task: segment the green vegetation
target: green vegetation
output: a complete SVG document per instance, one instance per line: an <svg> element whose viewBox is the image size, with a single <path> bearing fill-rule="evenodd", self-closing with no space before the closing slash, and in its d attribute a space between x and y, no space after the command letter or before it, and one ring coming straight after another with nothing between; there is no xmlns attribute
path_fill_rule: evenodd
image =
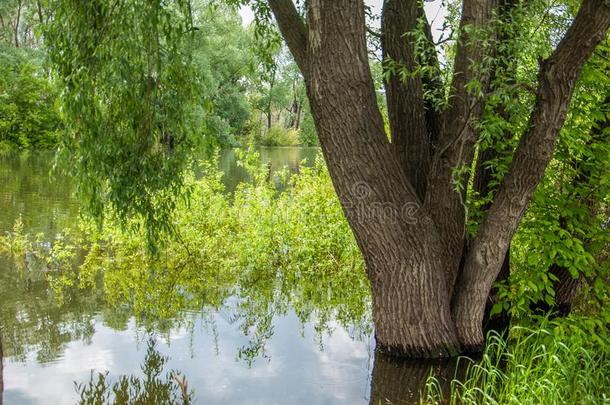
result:
<svg viewBox="0 0 610 405"><path fill-rule="evenodd" d="M49 282L57 308L70 307L76 296L101 298L110 317L124 319L126 313L135 315L142 324L162 330L188 316L187 310L208 311L221 308L231 296L239 300L236 317L251 342L240 350L240 357L250 362L264 352L273 317L294 309L302 322L315 321L318 332L323 333L332 321L365 331L370 329L370 295L361 257L334 193L324 163L320 160L311 168L302 167L301 172L287 180L292 185L279 193L268 175L268 168L261 165L256 155L248 153L241 156L241 163L249 172L252 183L241 183L231 195L226 194L214 162L201 162L199 169L205 174L199 180L188 175L187 182L192 191L190 203L181 205L173 219L176 235L159 246L156 255L148 251L146 232L133 233L137 226L123 227L109 215L103 229L86 219L75 228L67 228L47 242L42 235L27 235L18 219L13 230L0 237L0 251L20 268L39 269L36 273ZM3 323L20 330L17 313L7 312Z"/></svg>
<svg viewBox="0 0 610 405"><path fill-rule="evenodd" d="M299 131L294 129L287 129L279 125L273 125L269 130L262 134L253 136L253 140L254 144L266 146L294 146L299 144Z"/></svg>
<svg viewBox="0 0 610 405"><path fill-rule="evenodd" d="M126 105L140 109L139 119L151 127L139 129L152 133L157 143L191 147L232 146L252 143L273 146L317 145L317 138L306 99L303 80L286 48L276 44L274 52L260 52L261 45L253 27L244 27L235 8L205 0L177 3L178 7L158 20L151 15L163 10L155 6L145 13L145 6L107 8L94 6L71 19L61 13L71 7L69 3L27 0L11 1L0 6L0 143L0 149L24 148L43 149L70 144L70 133L93 134L96 141L107 140L109 146L114 144L117 136L126 136ZM77 32L76 20L88 13L122 24L139 27L139 34L129 30L118 42L119 27L108 25L103 32L106 42L100 37L64 37L70 30ZM180 33L189 32L180 45L169 50L168 45L179 37L168 37L169 33L160 23L172 23L175 29L184 28ZM110 54L121 53L122 58L106 65L110 60L98 51L97 60L87 58L93 46ZM92 42L89 47L70 47L70 54L63 52L64 41ZM86 77L93 76L86 87L84 73L77 67L89 65ZM63 128L63 122L72 123L80 116L79 127ZM66 104L68 92L80 101L73 105ZM56 51L69 63L61 66ZM86 136L77 144L85 150ZM101 100L108 98L109 105L102 108ZM104 136L99 135L93 128L103 128ZM50 69L47 59L53 60L55 70ZM181 25L188 16L190 27ZM148 41L144 46L129 46ZM89 110L80 109L85 104Z"/></svg>
<svg viewBox="0 0 610 405"><path fill-rule="evenodd" d="M177 233L153 255L146 247L146 235L127 231L116 222L108 221L101 230L87 220L55 237L47 248L43 236L27 235L19 219L12 230L0 239L0 251L22 268L37 269L48 282L54 294L48 297L48 307L60 313L91 297L87 307L101 306L109 323L119 326L132 313L145 328L164 331L173 325L188 322L188 310L206 311L222 308L228 298L236 297L238 301L235 318L250 342L238 350L238 357L251 363L264 354L266 341L273 335L272 319L293 308L303 323L315 320L318 333L323 333L335 319L345 327L356 327L366 333L372 331L370 293L362 259L331 185L329 176L322 161L289 178L290 187L278 192L254 153L241 153L240 160L253 180L239 185L234 194L227 194L220 180L222 173L216 170L214 162L201 162L199 168L204 174L202 178L187 177L193 192L190 204L181 206L174 219ZM593 287L583 290L570 318L561 321L536 323L523 314L506 342L497 336L492 338L480 363L471 367L464 378L453 383L450 400L456 403L539 403L542 399L565 398L583 399L584 403L597 403L607 397L610 345L607 326L600 315L607 310L607 304L592 307L586 298L596 294ZM521 308L521 301L535 302L538 297L531 297L530 269L517 252L514 257L513 295L507 304ZM107 378L102 374L80 388L86 398L111 392ZM15 323L19 316L3 311L3 324L18 332L28 326ZM430 403L440 402L439 390L430 379L425 396ZM27 352L26 342L39 341L33 336L19 340L8 339L7 347L12 356L13 344L18 341ZM29 312L30 325L37 322L37 312ZM127 390L124 377L120 386Z"/></svg>
<svg viewBox="0 0 610 405"><path fill-rule="evenodd" d="M451 383L451 390L444 399L434 377L428 380L424 403L433 404L563 404L606 404L610 399L610 336L606 325L593 319L575 317L571 319L552 322L544 321L539 325L531 327L513 327L508 342L496 335L492 335L481 360L470 365L464 377Z"/></svg>
<svg viewBox="0 0 610 405"><path fill-rule="evenodd" d="M43 68L40 52L16 50L0 44L0 151L15 148L27 148L46 149L56 146L60 137L62 125L56 108L57 96L57 91L53 83L49 81L47 71Z"/></svg>
<svg viewBox="0 0 610 405"><path fill-rule="evenodd" d="M35 282L51 289L36 295L34 308L21 308L18 300L2 308L2 325L15 326L4 338L10 355L23 358L29 346L49 342L41 358L51 358L65 341L60 326L44 327L45 316L69 324L65 310L83 293L86 308L102 306L118 324L134 314L139 323L159 329L184 320L186 310L219 309L230 299L238 300L237 319L250 341L238 353L247 362L264 353L274 316L294 309L302 322L314 319L321 332L334 320L375 334L378 349L392 355L416 358L449 357L458 353L483 352L483 359L452 387L449 400L456 403L608 402L610 382L610 170L610 4L602 0L449 2L444 37L436 44L421 2L386 1L380 16L359 2L339 0L304 3L290 0L175 0L166 2L142 0L9 0L0 5L0 150L57 148L56 165L74 178L84 215L79 224L48 236L25 231L32 218L20 218L0 236L0 252L12 263L24 284ZM289 178L286 172L279 175L286 188L279 189L255 153L240 153L240 161L252 181L226 191L214 161L194 162L194 151L253 145L280 146L317 145L320 141L325 159ZM103 375L80 390L83 398L111 389ZM73 335L91 336L92 309L74 323ZM123 378L113 391L136 398L148 391L136 380L128 380L137 388L131 393ZM256 23L244 28L237 7L251 5ZM6 189L19 189L8 173L0 172ZM442 401L430 382L429 401ZM486 328L494 331L485 348ZM559 320L539 322L539 315ZM370 26L378 16L382 26Z"/></svg>

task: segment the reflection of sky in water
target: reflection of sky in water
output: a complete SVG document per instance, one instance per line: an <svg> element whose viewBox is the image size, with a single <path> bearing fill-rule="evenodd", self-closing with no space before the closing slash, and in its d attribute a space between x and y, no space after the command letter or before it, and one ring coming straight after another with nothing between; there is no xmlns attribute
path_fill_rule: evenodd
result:
<svg viewBox="0 0 610 405"><path fill-rule="evenodd" d="M274 319L274 335L266 344L267 358L257 358L250 368L245 361L237 359L237 349L249 342L236 325L231 325L219 315L215 315L217 340L208 323L195 318L193 333L185 329L175 330L169 334L169 341L164 337L159 337L158 351L170 357L166 370L175 369L184 374L195 393L195 403L221 404L368 404L368 397L373 339L355 340L343 328L336 326L331 334L323 336L321 349L311 323L302 328L296 316L291 313ZM146 336L131 322L127 331L116 331L103 325L99 317L95 327L96 331L90 342L74 341L66 345L61 357L52 363L38 364L34 354L30 354L25 364L5 359L5 388L4 399L6 404L55 403L73 403L77 398L73 382L88 382L91 368L97 371L109 371L113 379L122 374L138 373L146 351Z"/></svg>
<svg viewBox="0 0 610 405"><path fill-rule="evenodd" d="M249 339L239 327L239 321L231 323L232 315L231 304L208 320L192 314L193 328L172 330L168 336L159 335L158 351L170 357L165 371L174 369L186 376L190 388L194 390L196 403L219 404L368 404L372 358L373 338L353 339L345 329L335 324L331 335L325 334L320 342L312 323L302 326L293 312L273 319L273 336L266 342L264 356L256 358L250 367L246 361L237 359L239 348L248 345ZM13 341L4 340L5 356L25 349L25 363L6 356L4 375L4 404L72 404L78 399L73 382L87 383L92 369L98 372L109 371L112 383L121 375L139 374L147 349L147 336L132 320L124 331L119 331L106 326L101 316L95 317L93 335L87 333L89 315L101 309L97 303L76 302L63 309L53 309L52 300L44 284L38 280L29 286L12 274L10 267L0 259L0 305L6 304L3 314L17 317L5 325L19 321L19 331ZM16 218L23 216L25 231L53 236L56 232L75 220L78 214L78 203L71 195L72 187L66 179L58 178L51 182L48 175L52 159L48 154L28 156L9 156L0 159L0 182L5 185L0 191L0 232L10 231ZM286 165L295 172L301 161L307 158L310 163L319 151L314 148L263 148L260 159L274 171ZM228 191L247 178L236 162L233 152L223 152L219 164ZM36 317L31 328L26 319L20 319L20 310L28 308L24 313ZM40 363L41 358L53 361ZM79 338L83 334L91 338Z"/></svg>

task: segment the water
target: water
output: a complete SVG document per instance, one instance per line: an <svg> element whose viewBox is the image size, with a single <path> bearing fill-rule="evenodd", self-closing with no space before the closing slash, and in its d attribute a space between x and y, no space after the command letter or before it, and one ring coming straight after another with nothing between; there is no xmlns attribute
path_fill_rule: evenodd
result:
<svg viewBox="0 0 610 405"><path fill-rule="evenodd" d="M371 326L354 319L353 325L342 326L332 320L321 324L317 318L301 320L289 306L268 297L244 303L230 297L218 308L185 308L181 315L170 322L137 322L126 308L109 308L100 294L85 292L73 296L60 305L52 295L43 276L34 271L20 269L6 259L0 259L0 328L4 358L4 404L70 404L79 399L73 383L88 383L92 371L107 372L112 382L121 375L142 376L149 341L157 342L155 350L168 358L165 370L177 370L188 380L188 387L194 391L195 404L377 404L388 399L395 404L414 402L430 369L430 364L397 361L375 354ZM59 231L77 220L79 205L72 195L72 186L66 178L49 179L52 157L48 154L14 155L0 157L0 232L10 231L20 215L27 233L42 234L43 240L49 240ZM302 163L311 164L319 151L314 148L263 148L260 155L272 173L285 165L294 173ZM220 164L228 193L247 178L245 171L237 166L234 153L227 151L221 155ZM453 369L448 363L432 364L448 380ZM257 306L252 311L243 305Z"/></svg>

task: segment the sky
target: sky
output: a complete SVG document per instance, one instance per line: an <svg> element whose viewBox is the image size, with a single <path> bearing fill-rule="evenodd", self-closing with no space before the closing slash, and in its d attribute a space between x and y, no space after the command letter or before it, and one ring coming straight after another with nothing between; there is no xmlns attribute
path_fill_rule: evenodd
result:
<svg viewBox="0 0 610 405"><path fill-rule="evenodd" d="M429 0L425 2L425 9L428 19L432 25L432 31L434 39L438 40L440 36L440 32L446 13L446 9L442 5L442 0ZM244 25L247 25L251 23L253 19L253 12L249 7L245 6L240 9L240 13ZM365 0L365 3L371 6L376 13L379 13L381 9L383 0Z"/></svg>

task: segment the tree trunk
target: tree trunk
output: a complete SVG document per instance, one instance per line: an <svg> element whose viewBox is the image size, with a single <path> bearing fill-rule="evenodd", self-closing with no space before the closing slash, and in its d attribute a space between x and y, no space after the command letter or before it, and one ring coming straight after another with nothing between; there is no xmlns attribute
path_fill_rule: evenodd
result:
<svg viewBox="0 0 610 405"><path fill-rule="evenodd" d="M36 3L37 9L37 13L39 20L40 25L44 24L44 21L42 7L40 0L37 0Z"/></svg>
<svg viewBox="0 0 610 405"><path fill-rule="evenodd" d="M423 200L425 193L431 153L430 143L431 136L428 132L423 94L423 85L421 75L413 75L409 73L415 71L416 67L414 38L409 33L416 29L419 12L419 5L416 1L386 0L384 4L382 24L382 44L384 67L386 74L385 86L387 100L388 116L392 137L391 141L398 159L409 180L414 187L419 198Z"/></svg>
<svg viewBox="0 0 610 405"><path fill-rule="evenodd" d="M296 115L296 119L294 128L298 130L300 128L301 124L301 120L303 105L302 101L298 103Z"/></svg>
<svg viewBox="0 0 610 405"><path fill-rule="evenodd" d="M473 185L474 191L481 197L487 196L492 190L490 184L493 179L493 174L490 167L486 167L486 163L498 157L498 152L492 147L483 151L479 154L475 171ZM486 337L489 331L494 331L501 336L506 336L510 327L511 316L505 311L491 316L491 309L498 299L498 292L496 287L491 289L486 302L483 323L483 332ZM499 282L507 282L510 276L510 246L505 255L501 269L493 284ZM485 206L480 208L485 211L490 206ZM504 134L508 138L510 134Z"/></svg>
<svg viewBox="0 0 610 405"><path fill-rule="evenodd" d="M267 122L267 130L268 132L271 128L272 124L272 98L273 90L276 78L276 67L272 67L272 74L270 82L269 90L268 101L266 108Z"/></svg>
<svg viewBox="0 0 610 405"><path fill-rule="evenodd" d="M553 282L553 288L555 292L554 302L551 306L545 301L540 301L535 303L530 306L530 310L535 313L548 314L553 318L558 317L564 317L570 314L573 302L583 282L584 278L580 273L578 277L574 278L568 270L553 263L548 272L558 279Z"/></svg>
<svg viewBox="0 0 610 405"><path fill-rule="evenodd" d="M17 11L15 24L14 29L14 38L15 48L19 48L20 44L19 39L19 33L21 16L22 6L22 0L18 0L17 7Z"/></svg>
<svg viewBox="0 0 610 405"><path fill-rule="evenodd" d="M536 105L529 121L529 125L516 150L508 173L503 180L485 219L472 244L459 279L453 303L452 312L463 347L466 351L482 351L484 339L482 325L486 302L493 283L499 273L513 236L532 196L553 154L555 144L566 117L568 106L582 68L590 55L605 36L610 25L610 5L600 0L585 0L574 22L553 54L543 62L539 76Z"/></svg>
<svg viewBox="0 0 610 405"><path fill-rule="evenodd" d="M483 99L479 93L468 91L467 84L476 79L484 88L490 76L478 73L477 67L489 60L489 49L469 37L474 30L487 28L497 7L497 0L465 0L462 12L462 33L457 49L449 106L440 119L420 99L420 80L403 82L389 77L388 100L392 123L392 143L388 142L379 108L369 65L363 2L350 0L307 0L307 21L303 21L292 0L268 0L280 30L305 79L307 93L324 157L336 192L364 259L371 286L377 346L382 353L410 357L443 357L456 354L460 349L481 351L483 342L482 328L485 306L493 282L503 266L510 242L535 187L541 179L550 157L580 70L610 25L610 8L601 0L586 0L567 35L541 70L537 103L527 131L515 153L510 172L503 181L476 238L472 242L460 274L465 240L464 192L454 190L453 171L458 166L471 164L477 138L476 121L481 116ZM389 0L385 4L384 29L387 55L407 65L413 61L409 44L401 40L400 33L408 30L419 10L409 1L401 2ZM412 155L421 162L412 161L396 148L401 135L411 137L405 130L415 128L415 144L406 143L409 157L423 139L434 153L427 170L424 157ZM438 146L431 136L430 128L439 128ZM424 190L419 179L422 170L428 171ZM425 113L425 123L412 109ZM414 126L403 126L401 119ZM455 305L450 307L451 296Z"/></svg>
<svg viewBox="0 0 610 405"><path fill-rule="evenodd" d="M497 190L491 185L494 178L493 168L487 164L504 155L508 155L512 150L499 151L493 145L479 152L473 177L473 190L479 198L484 198ZM516 73L516 67L509 62L513 56L508 46L492 51L495 60L488 86L487 93L491 94L498 89L498 85L511 85L515 83L513 78ZM483 326L483 331L486 337L488 332L494 331L501 336L507 336L510 326L511 316L505 311L491 316L491 310L498 299L498 293L497 288L492 288L486 303ZM506 29L512 19L513 13L519 0L498 0L498 15L500 22L498 27L497 38L499 43L511 41L516 33L514 29ZM510 276L510 247L506 252L500 272L493 283L507 282ZM494 112L508 122L511 116L502 105L497 107ZM497 71L502 71L509 76L506 83L497 84ZM509 141L515 135L505 131L502 136L504 141ZM491 207L489 203L481 207L481 211L486 211Z"/></svg>
<svg viewBox="0 0 610 405"><path fill-rule="evenodd" d="M335 188L365 260L373 297L373 313L378 347L384 351L399 355L418 357L441 357L455 354L458 346L450 313L439 239L430 219L421 209L421 204L404 173L386 138L383 121L376 103L376 97L368 62L365 33L363 4L347 0L330 1L314 0L308 3L309 27L311 31L308 58L310 62L306 79L308 93L323 152Z"/></svg>

